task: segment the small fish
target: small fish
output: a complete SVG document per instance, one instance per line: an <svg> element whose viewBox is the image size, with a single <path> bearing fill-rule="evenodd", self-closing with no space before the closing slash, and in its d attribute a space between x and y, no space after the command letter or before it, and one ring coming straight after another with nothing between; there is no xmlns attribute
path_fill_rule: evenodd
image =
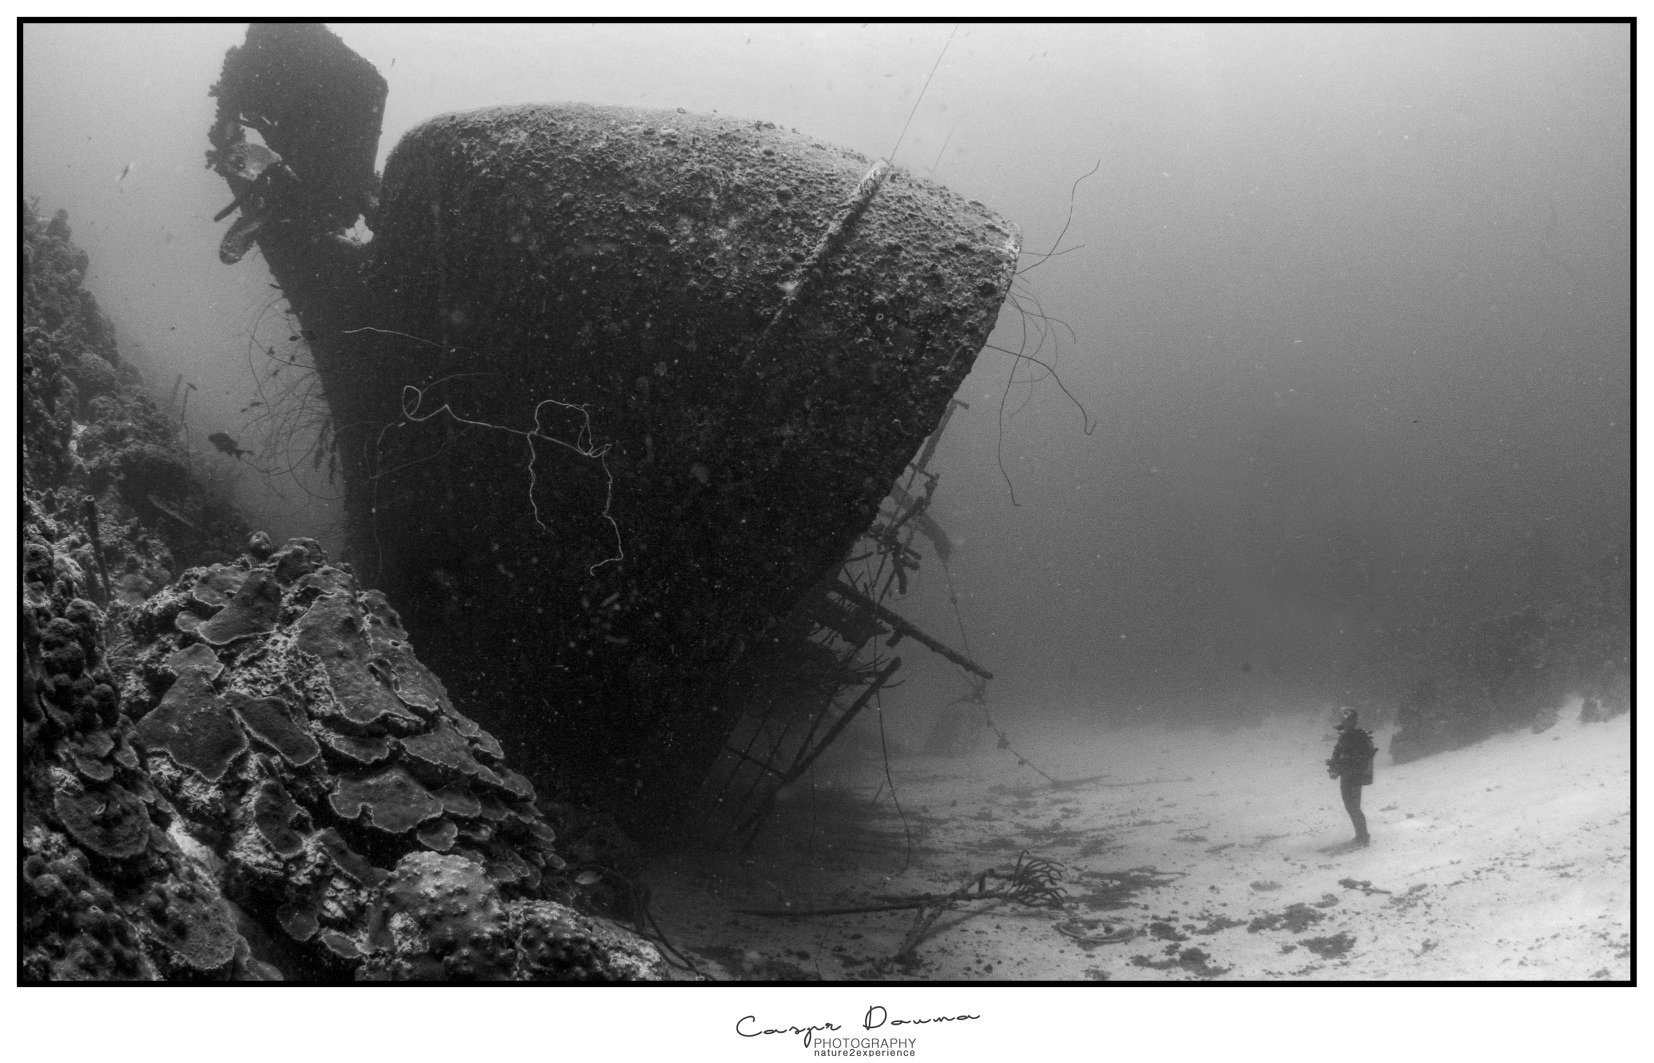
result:
<svg viewBox="0 0 1654 1063"><path fill-rule="evenodd" d="M240 412L244 413L253 408L261 407L265 404L260 401L255 401L242 408Z"/></svg>
<svg viewBox="0 0 1654 1063"><path fill-rule="evenodd" d="M245 454L251 452L239 447L237 441L226 433L222 432L215 432L208 436L208 440L217 450L238 460Z"/></svg>
<svg viewBox="0 0 1654 1063"><path fill-rule="evenodd" d="M123 169L117 179L117 184L120 184L129 174L133 167L133 162L128 162Z"/></svg>
<svg viewBox="0 0 1654 1063"><path fill-rule="evenodd" d="M186 516L175 506L159 498L153 494L147 494L147 498L159 511L172 517L188 527L200 531L200 527Z"/></svg>

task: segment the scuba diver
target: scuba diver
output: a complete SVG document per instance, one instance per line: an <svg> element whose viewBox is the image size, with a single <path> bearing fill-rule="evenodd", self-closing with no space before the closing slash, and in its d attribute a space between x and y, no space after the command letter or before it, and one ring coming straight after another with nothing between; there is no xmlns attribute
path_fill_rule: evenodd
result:
<svg viewBox="0 0 1654 1063"><path fill-rule="evenodd" d="M1336 728L1340 732L1331 757L1326 761L1329 778L1339 778L1343 802L1356 831L1355 839L1332 849L1340 852L1367 846L1370 842L1365 817L1360 808L1361 788L1373 782L1373 762L1377 751L1371 733L1357 726L1358 714L1354 708L1342 708Z"/></svg>

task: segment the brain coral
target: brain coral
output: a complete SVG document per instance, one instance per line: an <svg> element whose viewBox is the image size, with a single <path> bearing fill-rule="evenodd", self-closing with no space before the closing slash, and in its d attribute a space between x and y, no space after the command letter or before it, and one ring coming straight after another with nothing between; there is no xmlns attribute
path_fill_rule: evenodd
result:
<svg viewBox="0 0 1654 1063"><path fill-rule="evenodd" d="M423 852L404 857L386 881L373 915L369 944L373 950L363 967L363 977L378 980L447 980L624 981L660 979L664 964L652 947L600 920L585 917L564 905L546 900L501 901L498 888L479 865L464 857Z"/></svg>

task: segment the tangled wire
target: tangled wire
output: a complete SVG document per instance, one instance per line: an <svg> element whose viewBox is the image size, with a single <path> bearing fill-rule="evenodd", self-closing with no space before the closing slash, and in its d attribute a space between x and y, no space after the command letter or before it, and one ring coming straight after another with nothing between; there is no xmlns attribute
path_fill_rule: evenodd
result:
<svg viewBox="0 0 1654 1063"><path fill-rule="evenodd" d="M426 400L425 389L412 385L404 385L401 393L400 412L404 423L419 424L444 414L459 424L521 436L528 446L529 501L535 523L543 531L551 531L542 519L534 494L536 484L537 440L563 448L582 458L598 462L605 478L605 500L600 516L609 524L614 536L615 552L590 566L588 571L593 574L604 565L624 560L625 554L619 525L611 513L614 495L614 476L605 459L613 444L595 445L589 410L585 405L569 403L550 398L540 400L532 411L532 427L520 429L462 417L448 403L421 413ZM542 412L547 406L578 413L582 422L572 442L548 433L541 423ZM376 473L374 479L400 471L404 466ZM445 377L427 386L435 387L455 377ZM395 425L388 425L379 432L381 444L385 432Z"/></svg>

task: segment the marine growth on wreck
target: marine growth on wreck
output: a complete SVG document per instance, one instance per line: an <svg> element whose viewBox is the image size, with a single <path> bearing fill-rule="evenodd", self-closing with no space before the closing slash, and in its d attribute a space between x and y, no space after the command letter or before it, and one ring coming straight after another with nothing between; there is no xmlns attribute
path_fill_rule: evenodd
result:
<svg viewBox="0 0 1654 1063"><path fill-rule="evenodd" d="M309 339L341 454L351 560L394 603L434 669L525 767L640 824L659 822L699 788L741 720L753 651L839 567L938 422L985 341L1014 276L1019 240L1009 222L912 174L765 123L685 113L573 104L509 107L436 117L406 134L379 176L371 170L385 81L322 27L257 24L225 59L208 159L243 206L226 239L226 262L256 243ZM364 243L343 234L360 212L373 235Z"/></svg>

